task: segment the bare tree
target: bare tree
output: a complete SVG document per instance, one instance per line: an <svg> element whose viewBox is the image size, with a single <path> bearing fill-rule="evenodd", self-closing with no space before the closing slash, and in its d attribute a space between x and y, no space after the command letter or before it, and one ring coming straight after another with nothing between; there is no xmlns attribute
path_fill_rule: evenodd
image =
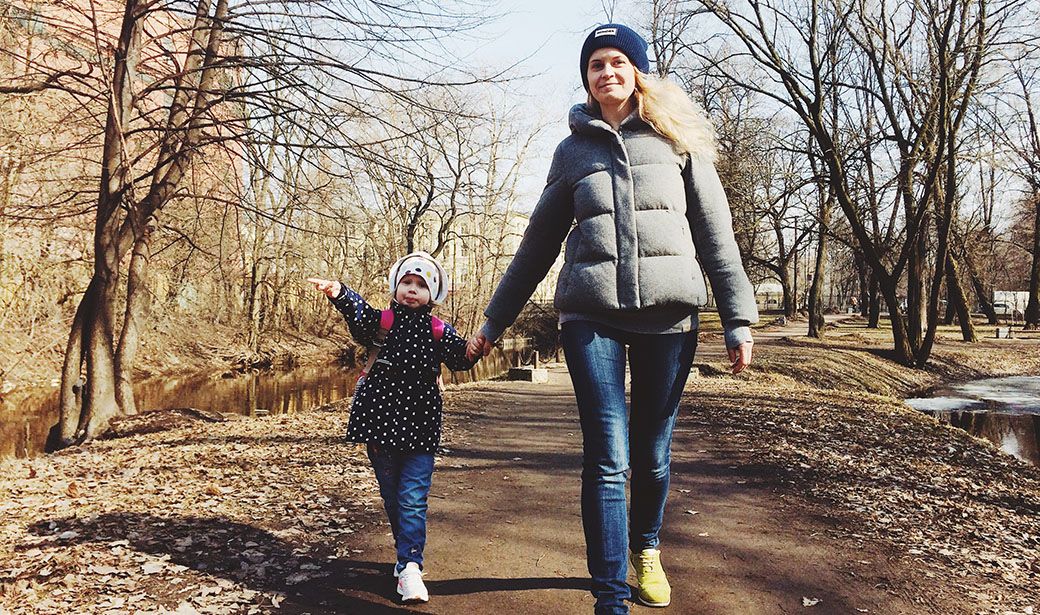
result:
<svg viewBox="0 0 1040 615"><path fill-rule="evenodd" d="M743 9L708 0L701 4L713 13L742 47L741 54L764 72L754 76L731 74L732 79L772 99L798 117L810 131L825 164L832 191L888 305L897 356L906 364L924 364L931 352L940 287L945 275L951 213L955 197L958 133L970 103L974 100L980 67L1010 10L1006 6L993 24L985 3L955 1L895 7L865 3L812 2L807 8L793 3L748 1ZM833 88L841 89L840 99L851 102L853 94L863 92L876 100L886 139L894 145L899 158L894 171L904 224L899 250L888 259L868 229L847 171L854 148L841 149L832 136L840 131L825 110ZM848 67L862 62L870 81L838 81L828 70L827 58L837 49ZM924 269L930 220L935 223L937 266L929 279ZM898 290L902 273L907 272L908 316L903 312ZM924 290L930 280L931 289L925 311Z"/></svg>
<svg viewBox="0 0 1040 615"><path fill-rule="evenodd" d="M1040 128L1038 122L1036 92L1040 82L1040 52L1034 47L1028 47L1022 55L1008 61L1012 78L994 99L990 110L995 116L991 126L1003 149L1009 153L1011 172L1025 185L1026 197L1022 201L1032 220L1032 232L1024 249L1032 256L1027 280L1029 296L1024 316L1025 326L1032 329L1040 328Z"/></svg>
<svg viewBox="0 0 1040 615"><path fill-rule="evenodd" d="M746 252L751 262L771 272L781 285L783 314L789 318L797 314L801 306L798 295L798 256L804 252L816 226L808 209L807 198L811 198L807 190L814 185L811 170L803 164L807 159L801 152L777 147L771 151L761 152L756 159L761 163L767 161L769 173L762 185L759 197L752 205L760 224L754 232L769 234L769 240L755 243L756 247Z"/></svg>
<svg viewBox="0 0 1040 615"><path fill-rule="evenodd" d="M655 61L656 71L662 78L673 72L687 45L686 40L696 17L704 13L704 9L698 7L695 0L651 0L648 29L650 36L650 45Z"/></svg>
<svg viewBox="0 0 1040 615"><path fill-rule="evenodd" d="M95 211L94 272L75 316L67 344L61 391L61 417L54 444L61 446L95 437L115 414L135 412L130 378L141 318L141 299L152 239L163 207L184 196L185 177L202 151L224 151L229 161L223 180L257 159L243 155L245 138L278 143L291 153L339 151L363 158L374 147L353 132L352 120L380 121L379 98L389 96L405 102L430 84L462 86L482 81L437 58L450 55L433 52L442 37L478 26L484 17L442 10L436 3L408 2L360 6L346 1L239 2L232 13L227 0L127 1L119 16L102 10L91 1L60 0L40 14L45 26L68 33L97 54L78 68L52 65L46 56L25 57L18 75L0 84L0 92L21 95L56 91L89 107L100 103L106 105ZM226 204L234 195L220 189L208 191L204 200ZM82 402L76 394L79 382L83 383ZM274 132L274 124L294 128ZM412 56L423 61L406 65ZM126 286L119 288L124 269Z"/></svg>

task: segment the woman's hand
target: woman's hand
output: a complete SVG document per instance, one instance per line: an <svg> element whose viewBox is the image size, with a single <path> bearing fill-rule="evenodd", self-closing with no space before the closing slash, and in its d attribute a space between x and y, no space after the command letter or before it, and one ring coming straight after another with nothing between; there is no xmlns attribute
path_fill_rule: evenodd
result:
<svg viewBox="0 0 1040 615"><path fill-rule="evenodd" d="M482 334L478 333L475 337L468 341L466 352L467 359L471 361L480 355L480 357L487 356L491 351L493 344Z"/></svg>
<svg viewBox="0 0 1040 615"><path fill-rule="evenodd" d="M752 358L753 341L749 341L743 343L736 348L727 349L729 359L731 362L731 373L735 375L742 371L751 364Z"/></svg>
<svg viewBox="0 0 1040 615"><path fill-rule="evenodd" d="M341 284L337 281L328 280L317 278L308 278L307 282L314 284L315 288L325 294L330 298L334 298L338 297L341 291Z"/></svg>

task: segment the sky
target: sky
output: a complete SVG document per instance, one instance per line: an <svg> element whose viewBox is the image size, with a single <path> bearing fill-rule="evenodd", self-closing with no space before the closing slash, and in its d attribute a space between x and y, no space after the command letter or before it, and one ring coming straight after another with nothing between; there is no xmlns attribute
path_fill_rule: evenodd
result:
<svg viewBox="0 0 1040 615"><path fill-rule="evenodd" d="M534 205L545 179L555 145L568 134L567 115L572 104L584 101L585 95L578 70L580 49L586 35L593 27L607 21L607 15L600 0L509 0L497 4L503 15L485 29L481 36L483 40L470 60L475 64L493 67L505 67L520 62L515 72L526 76L506 86L504 96L512 92L525 97L528 119L533 124L542 121L548 125L524 165L525 178L520 187L524 197L519 205L520 210L529 211ZM614 15L621 22L634 23L638 17L629 18L620 8Z"/></svg>

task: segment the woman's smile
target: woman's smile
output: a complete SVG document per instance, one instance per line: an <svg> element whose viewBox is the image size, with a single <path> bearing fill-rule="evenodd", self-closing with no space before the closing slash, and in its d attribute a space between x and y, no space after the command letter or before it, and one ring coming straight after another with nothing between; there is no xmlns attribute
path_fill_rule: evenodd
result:
<svg viewBox="0 0 1040 615"><path fill-rule="evenodd" d="M635 88L635 69L627 57L619 49L607 47L597 50L591 55L587 69L587 75L588 83L594 87L591 91L593 98L602 105L618 106L628 103L632 96Z"/></svg>

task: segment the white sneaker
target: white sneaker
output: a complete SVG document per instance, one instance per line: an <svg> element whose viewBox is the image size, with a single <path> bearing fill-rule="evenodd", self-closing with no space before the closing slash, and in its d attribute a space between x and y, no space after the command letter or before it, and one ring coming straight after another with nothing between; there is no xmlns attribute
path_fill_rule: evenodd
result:
<svg viewBox="0 0 1040 615"><path fill-rule="evenodd" d="M429 595L422 578L422 573L417 563L410 561L400 573L398 579L397 591L403 602L429 602Z"/></svg>

